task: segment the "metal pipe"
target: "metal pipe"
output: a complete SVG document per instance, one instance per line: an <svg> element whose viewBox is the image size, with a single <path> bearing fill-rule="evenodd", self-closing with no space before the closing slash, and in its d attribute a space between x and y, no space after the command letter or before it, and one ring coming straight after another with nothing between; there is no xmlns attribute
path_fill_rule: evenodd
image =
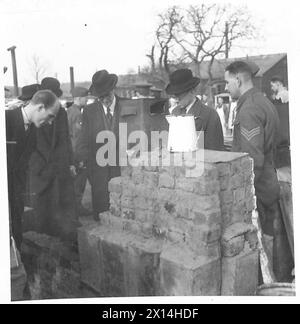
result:
<svg viewBox="0 0 300 324"><path fill-rule="evenodd" d="M13 46L7 49L7 50L11 52L12 64L13 72L14 90L14 95L17 97L19 94L18 83L17 72L16 57L15 52L16 46Z"/></svg>

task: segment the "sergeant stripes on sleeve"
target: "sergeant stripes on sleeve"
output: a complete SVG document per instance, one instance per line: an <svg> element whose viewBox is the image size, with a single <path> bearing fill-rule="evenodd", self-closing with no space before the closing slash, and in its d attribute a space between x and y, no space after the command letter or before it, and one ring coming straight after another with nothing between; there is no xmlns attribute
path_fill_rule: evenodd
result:
<svg viewBox="0 0 300 324"><path fill-rule="evenodd" d="M246 128L242 127L241 128L241 133L246 139L246 140L250 141L256 136L260 134L260 127L255 128L251 130L247 130Z"/></svg>

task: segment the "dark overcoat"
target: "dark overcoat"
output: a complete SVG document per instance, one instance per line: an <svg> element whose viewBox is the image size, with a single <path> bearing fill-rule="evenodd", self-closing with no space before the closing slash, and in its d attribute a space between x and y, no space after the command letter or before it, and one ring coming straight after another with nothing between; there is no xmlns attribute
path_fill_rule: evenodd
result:
<svg viewBox="0 0 300 324"><path fill-rule="evenodd" d="M73 165L73 156L70 138L69 136L67 114L65 110L61 106L54 122L50 125L48 124L37 130L37 140L36 149L33 153L30 160L30 183L31 191L36 195L35 208L40 224L40 231L49 235L58 236L64 239L70 236L74 236L75 228L77 225L77 213L75 199L74 186L70 171L70 166Z"/></svg>
<svg viewBox="0 0 300 324"><path fill-rule="evenodd" d="M25 129L21 108L17 108L17 109L5 111L6 119L6 132L7 154L8 193L10 214L11 226L11 230L18 248L20 247L22 240L22 217L24 210L24 196L26 188L26 173L28 166L28 161L31 154L35 148L36 142L36 128L32 124L26 132Z"/></svg>
<svg viewBox="0 0 300 324"><path fill-rule="evenodd" d="M109 200L108 183L111 178L120 176L120 167L118 166L119 146L119 134L120 98L116 97L116 103L111 127L110 128L102 105L98 99L84 109L82 117L82 128L76 149L76 159L85 162L87 166L88 178L91 185L92 193L92 199L93 211L96 218L99 213L109 209ZM105 166L100 166L96 159L99 149L106 143L97 143L96 141L97 135L102 131L111 131L115 136L116 140L116 144L113 148L116 155L116 166L107 165Z"/></svg>

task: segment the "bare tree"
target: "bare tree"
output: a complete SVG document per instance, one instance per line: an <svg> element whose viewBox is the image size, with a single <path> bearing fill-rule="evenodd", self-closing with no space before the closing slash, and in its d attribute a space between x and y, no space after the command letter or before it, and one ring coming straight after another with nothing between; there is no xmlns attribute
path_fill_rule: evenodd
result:
<svg viewBox="0 0 300 324"><path fill-rule="evenodd" d="M166 10L166 12L159 15L159 21L158 26L155 32L157 44L155 45L160 49L160 54L156 63L154 55L154 45L152 48L151 53L147 55L151 60L152 67L156 66L158 71L162 71L168 75L170 74L171 66L179 66L183 64L193 64L196 74L201 78L201 64L205 61L209 61L207 73L211 82L212 78L212 67L215 59L227 56L231 49L243 40L258 37L258 33L253 24L251 15L246 7L238 7L230 5L208 4L204 4L197 5L193 5L186 8L174 6Z"/></svg>
<svg viewBox="0 0 300 324"><path fill-rule="evenodd" d="M29 63L32 74L35 79L36 83L39 83L47 71L49 65L36 54L34 54L31 58L30 62Z"/></svg>

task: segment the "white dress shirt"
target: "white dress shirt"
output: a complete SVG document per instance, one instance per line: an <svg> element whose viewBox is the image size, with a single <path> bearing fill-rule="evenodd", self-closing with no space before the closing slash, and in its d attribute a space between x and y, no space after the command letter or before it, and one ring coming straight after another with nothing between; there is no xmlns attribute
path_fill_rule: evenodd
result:
<svg viewBox="0 0 300 324"><path fill-rule="evenodd" d="M110 106L110 112L113 117L114 113L116 102L116 98L115 95L112 103ZM106 116L107 114L107 110L108 106L107 108L105 105L102 105Z"/></svg>
<svg viewBox="0 0 300 324"><path fill-rule="evenodd" d="M27 131L30 125L30 122L25 111L24 112L24 107L21 107L21 110L23 118L24 125L25 131Z"/></svg>

